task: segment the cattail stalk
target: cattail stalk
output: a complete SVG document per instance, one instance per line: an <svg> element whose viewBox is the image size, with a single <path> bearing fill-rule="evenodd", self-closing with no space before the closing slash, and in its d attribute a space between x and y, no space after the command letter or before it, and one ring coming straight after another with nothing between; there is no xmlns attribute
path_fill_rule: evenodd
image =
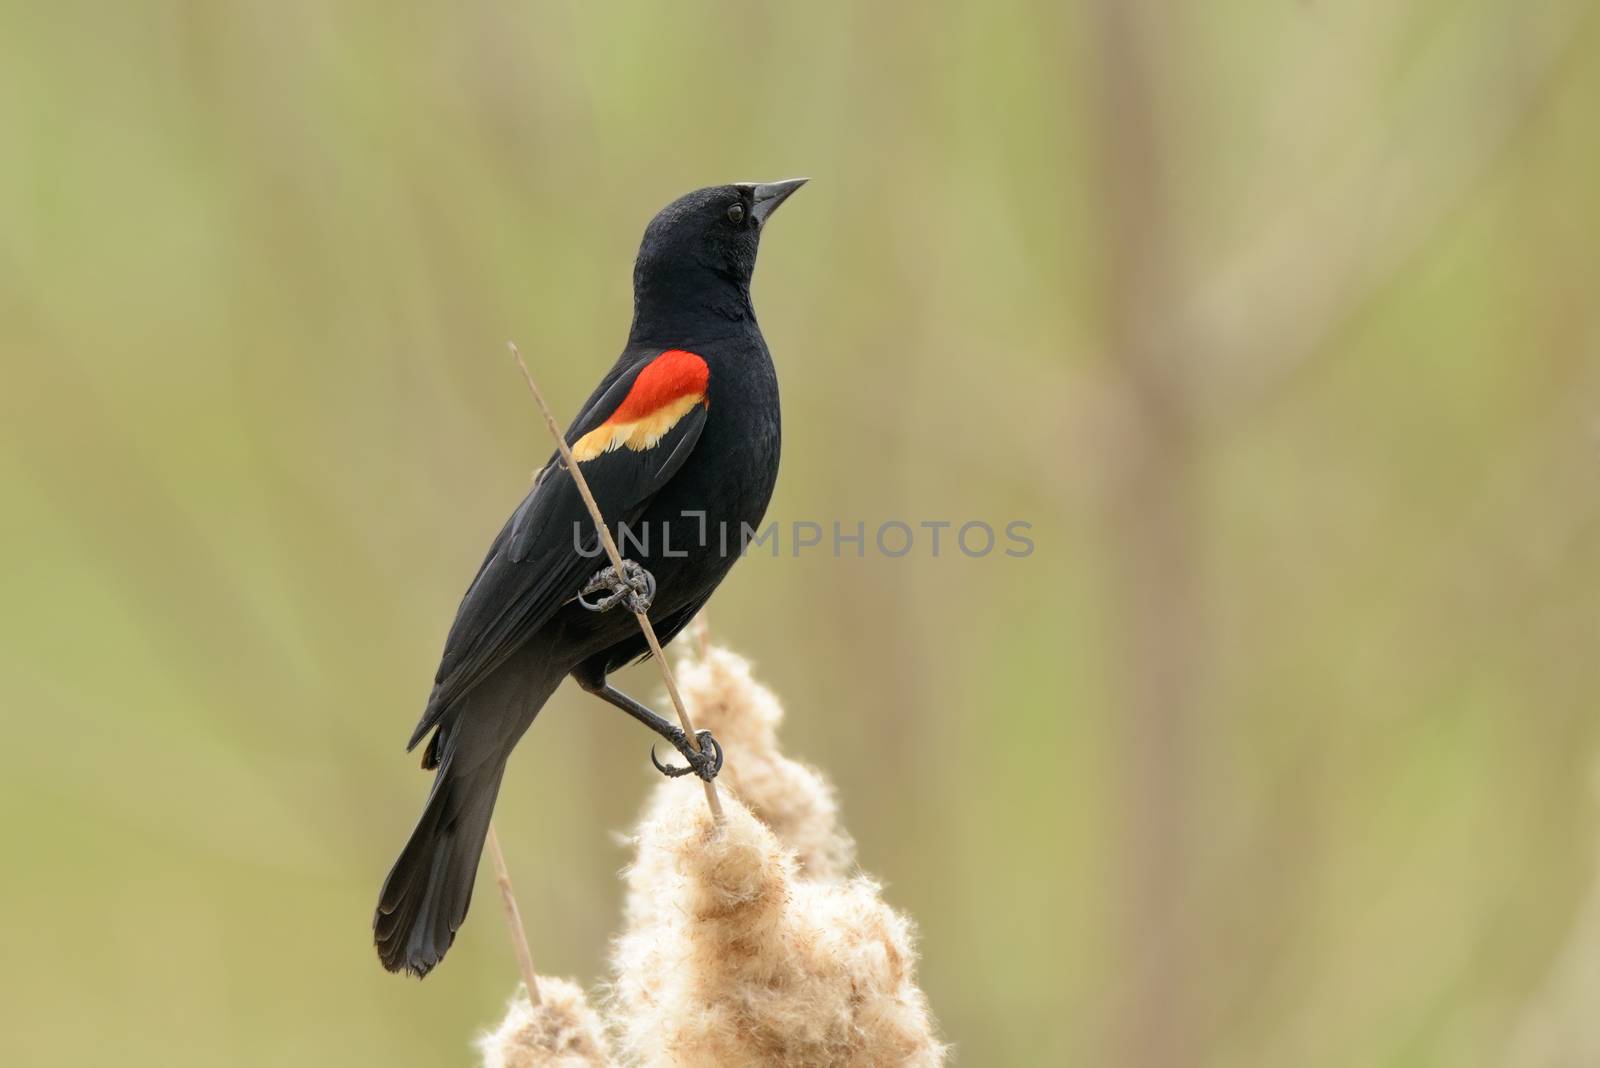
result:
<svg viewBox="0 0 1600 1068"><path fill-rule="evenodd" d="M536 1007L540 1005L541 999L530 950L505 858L492 821L489 827L487 841L519 968L526 986L530 1003Z"/></svg>

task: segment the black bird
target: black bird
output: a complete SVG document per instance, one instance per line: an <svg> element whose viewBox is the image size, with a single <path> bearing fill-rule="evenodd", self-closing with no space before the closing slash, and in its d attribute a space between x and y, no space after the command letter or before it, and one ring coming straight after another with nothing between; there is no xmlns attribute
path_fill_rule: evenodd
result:
<svg viewBox="0 0 1600 1068"><path fill-rule="evenodd" d="M698 752L680 729L607 683L608 673L649 653L633 614L585 608L583 593L610 587L613 602L652 592L649 616L663 643L679 632L706 602L740 554L742 530L760 523L775 485L780 453L780 415L776 374L751 303L750 286L762 229L776 208L805 182L798 179L767 184L736 184L697 190L668 205L647 226L634 269L634 313L626 347L566 431L566 439L628 561L627 576L605 570L591 521L571 476L554 454L496 538L457 611L428 703L407 748L431 735L422 764L437 773L421 817L383 886L374 918L375 947L385 968L424 976L442 959L465 918L496 795L509 754L564 677L650 726L682 753L689 766L661 770L711 779L721 765L721 750L705 731Z"/></svg>

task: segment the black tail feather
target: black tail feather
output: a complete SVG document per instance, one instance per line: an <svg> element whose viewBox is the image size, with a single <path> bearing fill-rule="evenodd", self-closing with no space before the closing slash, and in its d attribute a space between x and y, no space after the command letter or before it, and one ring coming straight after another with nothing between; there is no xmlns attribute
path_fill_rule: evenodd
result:
<svg viewBox="0 0 1600 1068"><path fill-rule="evenodd" d="M463 772L454 771L449 760L440 769L421 818L384 884L374 919L374 937L380 959L387 970L425 976L443 957L468 913L475 877L504 767L502 760Z"/></svg>

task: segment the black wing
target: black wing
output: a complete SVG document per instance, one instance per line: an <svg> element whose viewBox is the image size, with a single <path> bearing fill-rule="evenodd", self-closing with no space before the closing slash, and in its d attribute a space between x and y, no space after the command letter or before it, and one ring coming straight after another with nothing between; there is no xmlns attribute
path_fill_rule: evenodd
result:
<svg viewBox="0 0 1600 1068"><path fill-rule="evenodd" d="M501 530L467 592L450 631L429 703L407 747L414 747L458 699L498 666L580 589L605 560L595 553L598 538L574 480L554 454L521 504ZM634 522L690 455L706 422L706 406L697 403L648 448L618 448L582 462L582 471L613 534L619 524ZM653 353L607 378L566 433L569 446L602 424L622 405L640 372L656 358Z"/></svg>

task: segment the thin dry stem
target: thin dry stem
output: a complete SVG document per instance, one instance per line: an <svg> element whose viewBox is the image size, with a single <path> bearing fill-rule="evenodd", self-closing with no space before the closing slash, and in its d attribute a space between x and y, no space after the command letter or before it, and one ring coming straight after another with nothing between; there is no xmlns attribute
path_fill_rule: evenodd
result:
<svg viewBox="0 0 1600 1068"><path fill-rule="evenodd" d="M488 831L487 843L491 856L519 968L526 986L530 1003L535 1006L541 1005L541 997L528 943L507 865L492 821Z"/></svg>
<svg viewBox="0 0 1600 1068"><path fill-rule="evenodd" d="M537 386L516 343L507 343L555 441L563 463L571 475L590 514L610 562L620 576L624 571L623 560L601 512L553 414ZM639 611L634 614L662 676L689 745L698 753L700 749L698 737L652 625L645 612ZM723 811L715 785L712 781L702 779L707 805L719 826L723 819Z"/></svg>

